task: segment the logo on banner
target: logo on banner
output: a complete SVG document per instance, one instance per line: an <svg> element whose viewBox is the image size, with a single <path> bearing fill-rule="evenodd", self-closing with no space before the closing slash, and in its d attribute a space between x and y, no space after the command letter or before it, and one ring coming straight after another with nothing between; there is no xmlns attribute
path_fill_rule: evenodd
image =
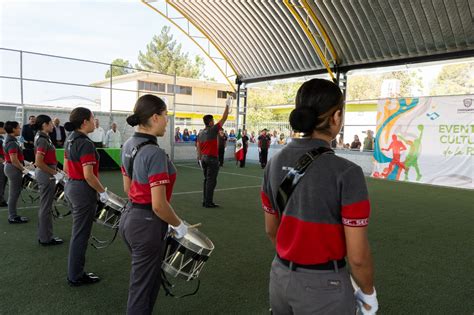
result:
<svg viewBox="0 0 474 315"><path fill-rule="evenodd" d="M427 113L426 116L427 116L432 120L434 120L440 117L440 116L437 112L433 112L431 113Z"/></svg>
<svg viewBox="0 0 474 315"><path fill-rule="evenodd" d="M465 108L458 108L457 111L458 114L472 113L474 112L474 108L471 108L473 99L471 98L467 98L463 100L463 104Z"/></svg>

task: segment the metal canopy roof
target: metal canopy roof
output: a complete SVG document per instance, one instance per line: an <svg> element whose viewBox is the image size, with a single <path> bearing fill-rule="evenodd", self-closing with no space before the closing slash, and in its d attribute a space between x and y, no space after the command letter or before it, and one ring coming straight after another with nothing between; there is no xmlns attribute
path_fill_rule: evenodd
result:
<svg viewBox="0 0 474 315"><path fill-rule="evenodd" d="M253 82L278 78L326 72L326 64L333 70L345 71L354 69L461 57L474 56L474 0L279 0L232 0L228 1L206 0L166 0L169 4L186 18L216 47L242 82Z"/></svg>

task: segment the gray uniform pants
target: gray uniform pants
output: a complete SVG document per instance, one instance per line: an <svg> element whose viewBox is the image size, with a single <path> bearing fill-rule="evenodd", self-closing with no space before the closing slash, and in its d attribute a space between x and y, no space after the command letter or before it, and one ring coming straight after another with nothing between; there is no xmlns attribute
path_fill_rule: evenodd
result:
<svg viewBox="0 0 474 315"><path fill-rule="evenodd" d="M122 213L119 230L131 254L131 267L128 299L127 308L127 314L151 314L158 295L161 284L161 267L165 246L164 239L169 225L163 221L151 210L141 209L130 206Z"/></svg>
<svg viewBox="0 0 474 315"><path fill-rule="evenodd" d="M88 241L90 237L94 218L97 210L97 194L95 190L87 184L86 180L69 180L65 186L65 194L68 199L73 220L72 232L69 249L68 264L68 279L72 281L77 281L84 275L85 256L88 245Z"/></svg>
<svg viewBox="0 0 474 315"><path fill-rule="evenodd" d="M22 182L23 180L21 171L10 163L7 163L4 168L5 175L7 176L9 183L9 192L8 205L9 219L14 219L17 215L17 206L18 200L20 196L22 188Z"/></svg>
<svg viewBox="0 0 474 315"><path fill-rule="evenodd" d="M52 209L56 184L54 177L38 168L35 171L36 181L38 182L40 197L40 205L38 215L38 233L39 241L45 243L51 241L53 234L53 228Z"/></svg>
<svg viewBox="0 0 474 315"><path fill-rule="evenodd" d="M217 157L209 156L202 156L202 164L204 176L203 189L203 202L206 204L212 204L213 202L214 189L215 189L217 182L217 178L219 170L219 162Z"/></svg>
<svg viewBox="0 0 474 315"><path fill-rule="evenodd" d="M356 304L353 290L348 272L346 268L342 268L337 271L331 270L311 270L298 268L294 271L290 269L275 258L272 264L270 276L270 303L273 314L277 315L290 314L331 314L344 315L342 314L354 315L356 311Z"/></svg>
<svg viewBox="0 0 474 315"><path fill-rule="evenodd" d="M2 203L6 201L4 197L6 185L7 183L7 178L4 172L4 167L6 166L2 163L0 163L0 203Z"/></svg>

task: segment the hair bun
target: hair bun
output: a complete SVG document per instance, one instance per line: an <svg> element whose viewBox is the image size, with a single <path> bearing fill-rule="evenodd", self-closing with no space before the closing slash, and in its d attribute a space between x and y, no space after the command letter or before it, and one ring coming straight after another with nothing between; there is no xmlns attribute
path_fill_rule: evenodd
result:
<svg viewBox="0 0 474 315"><path fill-rule="evenodd" d="M293 130L306 133L311 133L315 129L317 122L318 117L316 111L308 107L301 107L299 108L295 108L290 114L289 121L291 126Z"/></svg>
<svg viewBox="0 0 474 315"><path fill-rule="evenodd" d="M69 122L66 122L64 125L65 130L67 130L69 132L75 131L73 130L75 129L73 123Z"/></svg>
<svg viewBox="0 0 474 315"><path fill-rule="evenodd" d="M133 127L139 124L140 122L140 121L137 115L133 114L129 116L126 119L127 123L131 126Z"/></svg>

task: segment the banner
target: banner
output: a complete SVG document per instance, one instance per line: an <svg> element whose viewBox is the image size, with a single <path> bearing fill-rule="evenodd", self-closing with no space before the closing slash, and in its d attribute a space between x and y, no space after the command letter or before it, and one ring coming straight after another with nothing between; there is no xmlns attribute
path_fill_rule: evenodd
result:
<svg viewBox="0 0 474 315"><path fill-rule="evenodd" d="M462 96L427 97L413 98L387 99L379 101L378 105L376 138L374 148L374 169L372 173L373 177L455 187L474 189L474 95L466 95Z"/></svg>

